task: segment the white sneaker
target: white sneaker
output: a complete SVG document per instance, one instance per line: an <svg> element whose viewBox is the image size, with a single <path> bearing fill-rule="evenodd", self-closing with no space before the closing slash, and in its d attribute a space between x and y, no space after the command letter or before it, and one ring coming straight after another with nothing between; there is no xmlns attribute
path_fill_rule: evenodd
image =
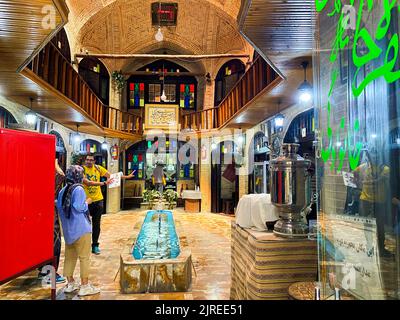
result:
<svg viewBox="0 0 400 320"><path fill-rule="evenodd" d="M100 293L100 289L93 286L94 285L89 284L87 285L82 285L80 288L78 295L81 296L85 296L94 295Z"/></svg>
<svg viewBox="0 0 400 320"><path fill-rule="evenodd" d="M71 282L73 283L69 283L65 286L64 291L64 293L71 293L79 289L80 289L80 285L76 282Z"/></svg>

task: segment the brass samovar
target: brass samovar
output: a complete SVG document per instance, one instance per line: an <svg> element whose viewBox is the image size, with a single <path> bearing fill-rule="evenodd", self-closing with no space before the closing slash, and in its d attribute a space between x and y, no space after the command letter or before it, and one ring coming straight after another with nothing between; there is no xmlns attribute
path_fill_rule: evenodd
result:
<svg viewBox="0 0 400 320"><path fill-rule="evenodd" d="M311 161L303 158L297 153L299 148L299 144L283 144L280 156L270 161L271 187L271 202L278 208L280 218L274 227L274 233L281 237L292 238L304 238L308 236L308 227L302 214L311 204L311 180L308 171L311 165Z"/></svg>

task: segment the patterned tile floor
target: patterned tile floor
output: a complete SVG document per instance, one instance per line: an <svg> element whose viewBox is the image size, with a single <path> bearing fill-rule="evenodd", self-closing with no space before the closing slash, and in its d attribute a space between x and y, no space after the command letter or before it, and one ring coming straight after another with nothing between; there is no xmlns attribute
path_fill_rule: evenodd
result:
<svg viewBox="0 0 400 320"><path fill-rule="evenodd" d="M128 211L103 216L101 238L100 238L102 254L98 256L91 255L91 272L90 281L102 290L99 295L83 298L85 299L116 300L228 300L230 295L231 254L230 231L230 224L233 217L208 213L185 213L182 209L178 209L173 212L182 247L187 246L191 249L193 262L195 269L193 275L192 290L184 293L140 294L122 294L120 290L118 273L120 261L120 253L123 247L131 236L133 228L140 228L145 212L140 210ZM37 272L31 272L0 287L0 300L15 300L19 299L37 300L50 298L50 289L41 287L41 283L37 278ZM81 299L75 294L63 294L63 285L57 285L57 299ZM63 251L59 271L62 275L63 259ZM77 280L79 277L79 262L75 271Z"/></svg>

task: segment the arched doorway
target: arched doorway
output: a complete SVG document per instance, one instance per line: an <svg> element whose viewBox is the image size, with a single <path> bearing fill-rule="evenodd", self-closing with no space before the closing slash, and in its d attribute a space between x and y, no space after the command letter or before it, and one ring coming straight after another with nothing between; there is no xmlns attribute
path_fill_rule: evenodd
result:
<svg viewBox="0 0 400 320"><path fill-rule="evenodd" d="M234 87L238 81L245 72L245 66L241 60L237 59L233 59L224 64L220 69L216 77L215 82L215 98L214 105L217 106L221 103L226 96Z"/></svg>
<svg viewBox="0 0 400 320"><path fill-rule="evenodd" d="M296 143L300 145L299 154L306 159L311 160L311 166L309 172L311 175L311 189L313 195L317 194L316 179L316 167L315 150L313 142L315 141L314 110L315 109L311 109L300 114L294 118L289 127L284 139L284 143ZM316 219L317 215L316 204L314 203L312 207L312 212L308 215L307 219Z"/></svg>
<svg viewBox="0 0 400 320"><path fill-rule="evenodd" d="M237 144L232 141L223 141L217 145L215 150L212 151L211 156L212 160L211 175L211 211L214 213L234 214L234 210L238 203L239 199L239 177L236 173L235 159L238 154L237 152L238 148Z"/></svg>
<svg viewBox="0 0 400 320"><path fill-rule="evenodd" d="M56 158L60 167L63 171L64 172L66 172L67 162L66 164L67 153L64 142L61 136L58 132L54 131L50 131L49 134L54 135L56 138Z"/></svg>
<svg viewBox="0 0 400 320"><path fill-rule="evenodd" d="M79 66L79 73L93 91L97 96L105 105L109 106L109 96L110 80L110 76L107 69L103 63L99 59L91 57L85 57L80 61Z"/></svg>
<svg viewBox="0 0 400 320"><path fill-rule="evenodd" d="M314 113L314 109L311 109L296 116L292 121L287 131L284 139L284 143L296 143L300 144L299 154L304 157L315 157L315 152L313 146L313 142L315 139Z"/></svg>
<svg viewBox="0 0 400 320"><path fill-rule="evenodd" d="M270 193L269 178L269 171L268 167L270 159L270 150L268 146L268 138L264 133L260 131L255 134L250 144L249 149L248 164L249 172L248 189L248 193L251 194Z"/></svg>
<svg viewBox="0 0 400 320"><path fill-rule="evenodd" d="M0 128L8 128L10 124L16 124L17 122L13 115L7 110L4 108L0 106Z"/></svg>
<svg viewBox="0 0 400 320"><path fill-rule="evenodd" d="M138 207L143 200L143 190L153 190L152 175L155 167L158 162L163 163L166 179L166 184L164 190L172 189L178 193L179 199L183 190L190 189L194 190L195 185L198 185L198 166L197 162L198 156L197 149L194 144L197 142L179 141L168 136L165 139L157 136L152 137L148 136L146 141L144 140L134 144L125 151L125 168L124 172L129 175L135 169L134 178L129 180L125 181L123 195L123 208L126 209L134 207Z"/></svg>

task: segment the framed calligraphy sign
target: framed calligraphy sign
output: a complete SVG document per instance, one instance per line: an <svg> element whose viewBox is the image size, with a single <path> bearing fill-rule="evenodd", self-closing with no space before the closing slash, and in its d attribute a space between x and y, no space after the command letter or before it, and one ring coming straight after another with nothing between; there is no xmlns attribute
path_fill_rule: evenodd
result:
<svg viewBox="0 0 400 320"><path fill-rule="evenodd" d="M146 129L178 130L179 120L179 105L153 105L147 104L145 107L145 125Z"/></svg>

